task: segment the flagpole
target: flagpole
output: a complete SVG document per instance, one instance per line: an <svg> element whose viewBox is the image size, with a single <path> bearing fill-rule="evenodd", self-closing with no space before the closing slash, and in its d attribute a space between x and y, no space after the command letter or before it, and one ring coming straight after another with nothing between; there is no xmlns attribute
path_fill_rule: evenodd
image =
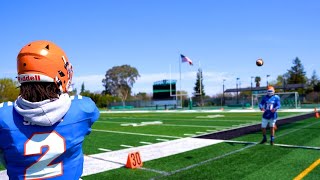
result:
<svg viewBox="0 0 320 180"><path fill-rule="evenodd" d="M173 95L172 90L172 74L171 76L172 72L171 68L172 70L171 63L169 67L170 73L170 97L174 97L172 96L176 97L174 98L176 101L176 105L178 105L178 102L177 93L175 90L175 95Z"/></svg>
<svg viewBox="0 0 320 180"><path fill-rule="evenodd" d="M182 88L181 90L182 85L181 87L182 84L181 79L181 60L182 62L181 58L181 54L179 57L179 74L180 88L180 99L181 103L180 101L181 108L182 110L182 90L181 92Z"/></svg>
<svg viewBox="0 0 320 180"><path fill-rule="evenodd" d="M200 83L199 81L200 87L200 95L201 107L203 105L202 92L202 75L203 73L201 67L200 60L199 62L199 67L200 73L199 71L200 75L199 73L200 79Z"/></svg>
<svg viewBox="0 0 320 180"><path fill-rule="evenodd" d="M199 62L199 69L201 73L199 74L200 76L200 92L199 92L201 97L202 94L202 85L201 87L202 83L201 85L202 81L202 71L200 63L200 60Z"/></svg>

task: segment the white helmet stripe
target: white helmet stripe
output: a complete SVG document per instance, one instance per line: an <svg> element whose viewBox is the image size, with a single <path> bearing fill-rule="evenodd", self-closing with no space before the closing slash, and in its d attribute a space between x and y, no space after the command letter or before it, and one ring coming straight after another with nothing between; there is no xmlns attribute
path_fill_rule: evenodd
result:
<svg viewBox="0 0 320 180"><path fill-rule="evenodd" d="M55 82L53 81L55 80L50 77L45 75L39 74L19 74L17 78L19 83L30 82Z"/></svg>

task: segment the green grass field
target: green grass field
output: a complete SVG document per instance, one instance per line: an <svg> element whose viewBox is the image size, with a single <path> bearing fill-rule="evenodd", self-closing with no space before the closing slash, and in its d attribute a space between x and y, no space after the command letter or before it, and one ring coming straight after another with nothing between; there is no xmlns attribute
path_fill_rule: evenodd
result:
<svg viewBox="0 0 320 180"><path fill-rule="evenodd" d="M260 132L250 134L233 139L234 142L224 142L185 152L149 161L145 161L143 167L138 169L129 169L124 167L82 177L83 180L92 179L203 179L292 179L296 177L313 163L320 158L319 150L301 146L320 147L320 119L310 118L305 120L280 126L276 133L276 144L294 145L296 146L286 147L278 145L273 146L256 144L262 137ZM156 144L161 142L197 136L203 134L260 123L261 119L261 112L251 113L201 113L179 112L173 113L169 112L165 113L132 113L102 113L98 121L93 125L91 134L86 137L83 148L85 155L91 155L101 153L105 153L105 150L114 151L125 149L131 147L139 147L147 144ZM320 175L320 166L315 166L303 179L319 179ZM281 118L302 113L286 112L279 112Z"/></svg>
<svg viewBox="0 0 320 180"><path fill-rule="evenodd" d="M106 113L102 114L97 122L93 125L91 134L86 139L84 143L84 152L87 154L93 154L100 153L99 148L102 148L112 150L124 149L119 145L140 146L144 144L138 143L142 141L144 142L157 143L159 138L170 140L180 138L189 137L197 135L229 129L252 124L260 123L261 119L261 112L255 113ZM159 125L133 126L131 125L127 126L123 126L129 123L135 123L140 124L143 122L157 122L159 121L163 123ZM279 117L291 116L298 113L279 112Z"/></svg>
<svg viewBox="0 0 320 180"><path fill-rule="evenodd" d="M224 142L218 144L198 149L167 157L145 162L143 168L139 169L133 169L121 168L101 173L83 177L83 179L111 179L116 177L118 179L259 179L292 179L298 175L315 161L320 158L319 150L291 147L285 147L265 145L233 143ZM197 132L212 132L260 122L261 113L135 113L129 114L102 114L100 119L93 127L93 129L109 130L114 132L99 132L95 131L86 139L84 149L85 153L99 153L98 147L113 150L123 149L119 144L124 144L134 146L143 146L138 142L145 141L155 143L160 142L155 140L161 136L172 136L172 138L167 137L166 139L174 139L178 137L188 137L184 134L197 134ZM293 123L281 126L276 133L276 143L283 144L305 146L320 147L320 119L311 118L306 120ZM237 141L259 142L261 139L261 132L251 134L233 139ZM155 125L135 127L131 126L121 126L121 124L132 123L150 122L152 121L162 121L163 125ZM320 175L320 167L316 167L304 179L317 179ZM280 113L280 117L291 116L298 113ZM214 114L219 115L223 115L224 117L211 118ZM160 136L147 136L149 134ZM115 132L122 132L121 135Z"/></svg>

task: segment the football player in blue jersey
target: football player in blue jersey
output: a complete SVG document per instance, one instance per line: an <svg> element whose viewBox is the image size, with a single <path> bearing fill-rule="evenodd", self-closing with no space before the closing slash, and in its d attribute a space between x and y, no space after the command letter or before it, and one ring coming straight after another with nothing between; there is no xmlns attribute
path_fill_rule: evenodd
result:
<svg viewBox="0 0 320 180"><path fill-rule="evenodd" d="M278 117L277 110L281 107L280 98L279 96L274 94L275 92L275 90L273 86L268 86L267 89L267 95L264 96L261 101L259 105L260 110L264 112L262 117L262 121L261 125L263 137L262 141L259 143L262 144L266 142L267 142L266 132L266 128L269 123L270 131L270 144L273 145L274 145L274 139L276 126L276 122Z"/></svg>
<svg viewBox="0 0 320 180"><path fill-rule="evenodd" d="M0 104L0 151L3 151L8 177L13 180L50 179L77 180L82 176L84 158L82 150L82 144L85 136L91 132L91 126L99 118L99 111L95 104L90 98L78 96L71 98L67 92L70 87L73 74L72 66L63 50L52 42L46 41L35 41L24 46L18 54L17 61L18 80L20 84L20 95L15 102L4 103Z"/></svg>

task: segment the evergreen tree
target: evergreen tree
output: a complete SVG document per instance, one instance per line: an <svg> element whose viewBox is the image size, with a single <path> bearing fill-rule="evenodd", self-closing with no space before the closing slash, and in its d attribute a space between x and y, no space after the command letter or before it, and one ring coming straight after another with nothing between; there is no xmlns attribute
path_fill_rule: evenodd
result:
<svg viewBox="0 0 320 180"><path fill-rule="evenodd" d="M204 96L205 96L203 81L202 69L200 68L199 68L197 73L197 77L194 89L194 93L195 97Z"/></svg>
<svg viewBox="0 0 320 180"><path fill-rule="evenodd" d="M297 56L293 61L293 65L289 71L288 69L288 78L287 80L288 84L305 84L307 81L306 72L304 71L304 67L301 62L301 61Z"/></svg>
<svg viewBox="0 0 320 180"><path fill-rule="evenodd" d="M310 79L309 80L309 84L313 89L314 87L315 86L318 84L319 80L318 76L317 75L315 70L314 70Z"/></svg>
<svg viewBox="0 0 320 180"><path fill-rule="evenodd" d="M81 86L81 89L80 94L84 93L85 92L85 88L84 81Z"/></svg>

